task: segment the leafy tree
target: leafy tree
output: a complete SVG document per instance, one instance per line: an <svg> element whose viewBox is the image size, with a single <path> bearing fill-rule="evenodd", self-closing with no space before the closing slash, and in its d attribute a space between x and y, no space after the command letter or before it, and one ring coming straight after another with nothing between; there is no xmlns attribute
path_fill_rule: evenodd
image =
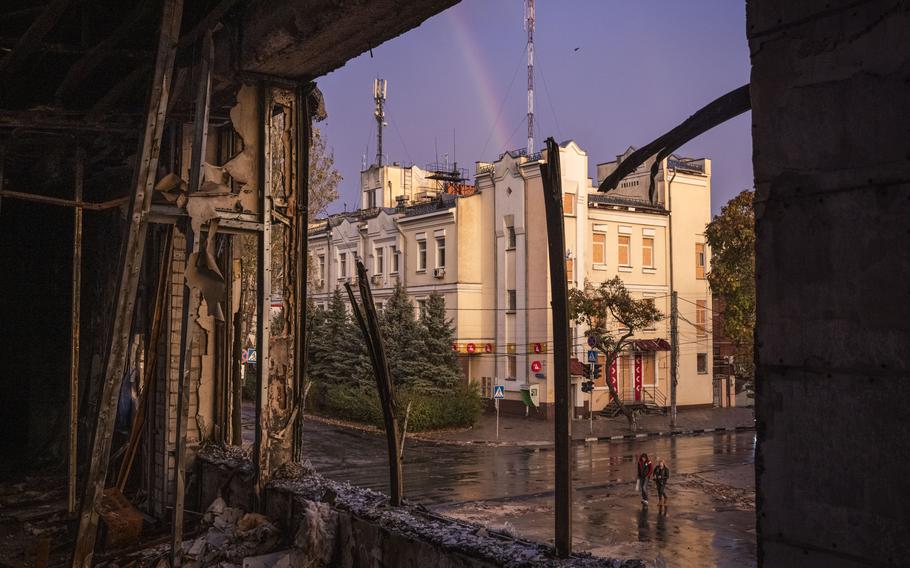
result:
<svg viewBox="0 0 910 568"><path fill-rule="evenodd" d="M583 289L569 289L569 318L589 328L585 335L594 338L594 348L605 354L607 370L631 343L635 331L644 329L664 318L651 301L646 299L638 300L632 298L621 279L618 276L595 287L586 281ZM628 421L631 429L635 427L635 415L621 401L619 394L609 380L606 380L612 399Z"/></svg>
<svg viewBox="0 0 910 568"><path fill-rule="evenodd" d="M737 375L745 379L750 386L754 378L753 348L756 313L755 270L755 222L753 206L754 192L746 189L728 202L706 228L706 240L712 251L711 269L707 275L712 291L723 300L723 332L735 346L734 368Z"/></svg>
<svg viewBox="0 0 910 568"><path fill-rule="evenodd" d="M426 356L427 362L433 369L433 381L438 389L449 389L455 385L459 378L459 368L456 356L451 347L455 339L455 328L451 319L447 319L445 301L441 294L433 293L427 298L425 311L419 320L424 332L424 343L427 351Z"/></svg>

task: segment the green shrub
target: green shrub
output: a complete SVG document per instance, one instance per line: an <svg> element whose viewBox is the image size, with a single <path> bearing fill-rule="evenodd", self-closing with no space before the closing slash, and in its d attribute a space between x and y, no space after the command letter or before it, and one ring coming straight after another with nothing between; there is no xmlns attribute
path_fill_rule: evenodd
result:
<svg viewBox="0 0 910 568"><path fill-rule="evenodd" d="M483 408L483 403L475 386L460 385L453 388L450 392L432 393L413 391L398 391L399 407L398 411L399 427L403 427L404 416L408 403L412 403L408 423L408 432L416 432L446 428L470 427L475 423ZM319 413L340 419L363 423L382 428L384 424L377 392L374 388L351 385L328 385L316 382L310 393L308 400L312 409Z"/></svg>

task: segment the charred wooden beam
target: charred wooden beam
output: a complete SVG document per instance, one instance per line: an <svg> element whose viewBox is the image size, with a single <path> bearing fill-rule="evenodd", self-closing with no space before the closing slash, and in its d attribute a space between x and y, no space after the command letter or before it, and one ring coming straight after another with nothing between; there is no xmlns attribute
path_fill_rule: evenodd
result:
<svg viewBox="0 0 910 568"><path fill-rule="evenodd" d="M81 505L78 529L72 560L72 568L89 568L92 564L99 513L98 507L104 491L116 411L126 360L133 319L139 275L145 248L148 220L161 145L176 43L183 13L183 0L164 0L155 69L141 149L138 158L135 185L128 217L130 223L125 240L120 277L114 307L114 316L110 337L111 341L100 399L100 405L95 424L89 472Z"/></svg>
<svg viewBox="0 0 910 568"><path fill-rule="evenodd" d="M367 273L361 260L356 261L358 277L358 286L360 293L362 308L358 304L352 288L349 282L345 282L345 286L357 324L360 328L367 346L376 379L383 414L387 444L389 464L390 494L392 506L401 506L403 494L400 441L396 414L397 406L391 372L386 355L379 325L379 320L375 307Z"/></svg>
<svg viewBox="0 0 910 568"><path fill-rule="evenodd" d="M607 192L616 188L620 181L633 172L650 158L655 155L658 163L687 142L720 124L752 108L748 83L720 97L699 110L679 125L650 143L635 151L619 164L616 170L606 177L598 187L598 192ZM651 179L649 193L652 204L654 201L654 179L657 167L651 169Z"/></svg>
<svg viewBox="0 0 910 568"><path fill-rule="evenodd" d="M57 109L48 109L46 110L24 110L20 111L0 110L0 129L52 131L75 131L136 133L139 128L139 123L135 114L108 121L92 120L85 113L64 111Z"/></svg>
<svg viewBox="0 0 910 568"><path fill-rule="evenodd" d="M122 206L129 202L129 197L123 197L103 202L87 202L80 199L68 199L8 190L0 190L0 197L4 197L52 205L67 207L73 207L85 210L104 210Z"/></svg>
<svg viewBox="0 0 910 568"><path fill-rule="evenodd" d="M70 0L53 0L33 22L17 43L13 50L0 60L0 84L4 82L4 77L15 74L28 57L38 49L47 35L53 28L70 4Z"/></svg>
<svg viewBox="0 0 910 568"><path fill-rule="evenodd" d="M559 147L552 137L546 140L547 153L546 161L540 164L547 227L554 351L555 441L555 541L557 554L561 557L568 557L572 550L572 512L571 422L570 405L571 395L569 349L568 291L565 258L566 254Z"/></svg>

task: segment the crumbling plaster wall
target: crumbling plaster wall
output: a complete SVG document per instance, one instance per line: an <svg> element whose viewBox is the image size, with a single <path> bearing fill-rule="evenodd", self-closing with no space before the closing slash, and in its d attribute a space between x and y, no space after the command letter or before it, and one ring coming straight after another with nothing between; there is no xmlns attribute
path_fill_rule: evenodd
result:
<svg viewBox="0 0 910 568"><path fill-rule="evenodd" d="M748 2L748 33L752 62L752 91L757 233L757 395L758 445L757 468L759 559L763 566L906 566L910 554L910 490L902 480L903 460L909 455L910 345L910 125L910 3L903 1L830 1L765 0Z"/></svg>

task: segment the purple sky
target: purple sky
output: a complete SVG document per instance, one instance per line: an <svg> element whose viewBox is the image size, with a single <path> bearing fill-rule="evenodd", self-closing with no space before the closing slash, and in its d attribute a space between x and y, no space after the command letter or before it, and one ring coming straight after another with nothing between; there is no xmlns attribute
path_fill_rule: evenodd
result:
<svg viewBox="0 0 910 568"><path fill-rule="evenodd" d="M592 178L596 163L612 160L629 146L641 146L668 130L704 104L749 81L749 60L745 34L745 2L726 0L648 0L537 0L535 43L535 145L538 150L547 136L576 140L589 156ZM465 0L419 27L360 56L317 82L325 95L329 118L320 125L343 178L338 202L330 208L331 213L357 205L362 154L372 164L376 151L371 81L378 75L388 80L387 123L383 141L386 160L424 165L445 154L473 173L474 161L492 161L504 150L526 147L526 63L522 0ZM752 186L750 117L747 113L695 139L678 152L690 156L713 159L713 212L741 190Z"/></svg>

